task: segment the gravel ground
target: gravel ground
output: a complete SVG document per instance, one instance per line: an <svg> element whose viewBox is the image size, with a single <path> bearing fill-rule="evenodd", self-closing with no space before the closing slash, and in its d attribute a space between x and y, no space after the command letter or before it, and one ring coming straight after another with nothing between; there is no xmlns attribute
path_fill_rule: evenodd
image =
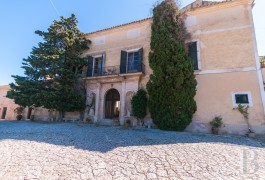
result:
<svg viewBox="0 0 265 180"><path fill-rule="evenodd" d="M71 179L101 179L105 180L112 179L190 179L224 179L228 180L233 179L265 179L265 145L257 141L243 137L231 136L219 136L207 134L169 132L151 129L126 129L119 127L97 127L93 125L69 123L47 123L25 122L15 122L0 121L0 179Z"/></svg>
<svg viewBox="0 0 265 180"><path fill-rule="evenodd" d="M263 135L256 135L255 139L259 141L265 145L265 134Z"/></svg>

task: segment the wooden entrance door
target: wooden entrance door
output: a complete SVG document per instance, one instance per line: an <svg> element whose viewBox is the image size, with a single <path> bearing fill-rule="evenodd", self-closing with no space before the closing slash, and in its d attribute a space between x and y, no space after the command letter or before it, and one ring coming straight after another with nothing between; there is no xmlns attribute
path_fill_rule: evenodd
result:
<svg viewBox="0 0 265 180"><path fill-rule="evenodd" d="M119 117L120 105L120 96L119 92L115 89L112 89L108 91L105 98L105 118L110 119L117 118Z"/></svg>

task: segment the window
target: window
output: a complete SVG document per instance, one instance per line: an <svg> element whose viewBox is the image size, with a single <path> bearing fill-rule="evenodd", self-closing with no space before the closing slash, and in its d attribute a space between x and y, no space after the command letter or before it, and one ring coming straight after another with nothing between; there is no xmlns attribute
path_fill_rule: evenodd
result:
<svg viewBox="0 0 265 180"><path fill-rule="evenodd" d="M236 94L235 96L236 104L248 104L249 103L248 96L247 94Z"/></svg>
<svg viewBox="0 0 265 180"><path fill-rule="evenodd" d="M136 52L130 52L128 53L127 62L127 72L132 72L137 71L138 67L139 54L138 51Z"/></svg>
<svg viewBox="0 0 265 180"><path fill-rule="evenodd" d="M233 92L232 95L233 106L236 107L238 106L238 104L253 106L252 98L251 97L251 93L249 92Z"/></svg>
<svg viewBox="0 0 265 180"><path fill-rule="evenodd" d="M103 71L104 71L104 63L105 55L103 54L96 56L90 56L88 57L87 66L87 77L100 76L101 76Z"/></svg>
<svg viewBox="0 0 265 180"><path fill-rule="evenodd" d="M100 75L100 74L102 71L101 67L102 68L101 64L102 66L102 57L96 57L95 59L94 57L94 61L93 74L95 76Z"/></svg>
<svg viewBox="0 0 265 180"><path fill-rule="evenodd" d="M198 53L197 46L197 42L192 42L188 44L188 55L192 60L194 68L194 70L199 70L198 61Z"/></svg>
<svg viewBox="0 0 265 180"><path fill-rule="evenodd" d="M120 71L121 74L129 73L140 72L144 72L144 67L142 61L143 63L143 48L140 49L127 51L121 51Z"/></svg>

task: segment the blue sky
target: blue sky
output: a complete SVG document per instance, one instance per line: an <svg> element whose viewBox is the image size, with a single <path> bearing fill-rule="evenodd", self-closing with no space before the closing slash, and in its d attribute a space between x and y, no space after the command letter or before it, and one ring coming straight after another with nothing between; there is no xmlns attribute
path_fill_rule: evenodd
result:
<svg viewBox="0 0 265 180"><path fill-rule="evenodd" d="M79 21L78 28L85 33L128 22L145 18L151 16L151 9L158 0L75 0L1 0L0 5L0 20L1 24L0 35L0 60L1 64L0 69L0 85L6 85L13 81L11 75L23 75L23 69L19 68L21 67L22 59L28 56L33 46L36 46L39 41L41 41L40 37L34 34L34 30L47 30L47 29L55 19L59 19L59 16L69 17L72 13L76 14ZM253 10L253 14L255 23L259 55L265 55L265 31L264 14L265 0L255 0L256 4ZM194 0L182 0L181 2L182 6L190 3Z"/></svg>

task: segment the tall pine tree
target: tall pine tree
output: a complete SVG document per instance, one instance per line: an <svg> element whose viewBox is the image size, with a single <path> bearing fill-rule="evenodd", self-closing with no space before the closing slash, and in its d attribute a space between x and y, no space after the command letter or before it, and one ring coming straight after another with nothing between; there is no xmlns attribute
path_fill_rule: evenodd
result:
<svg viewBox="0 0 265 180"><path fill-rule="evenodd" d="M184 24L183 17L173 0L165 0L156 6L153 10L153 18L151 40L151 50L149 54L149 64L153 71L149 81L147 84L147 88L149 96L148 103L151 116L154 122L160 129L182 131L190 124L193 115L196 111L196 103L194 99L196 92L196 84L192 61L188 56L186 49L185 41L189 36Z"/></svg>
<svg viewBox="0 0 265 180"><path fill-rule="evenodd" d="M90 41L84 38L84 34L78 29L75 14L70 17L68 18L61 17L60 21L54 21L52 25L49 27L47 32L41 31L36 31L35 33L43 38L43 41L39 43L37 47L33 47L32 51L29 57L23 60L24 76L11 76L15 79L15 83L10 83L11 90L6 94L9 98L14 99L15 103L24 107L28 106L31 107L40 107L57 110L60 112L60 120L63 116L64 112L81 111L85 109L85 95L84 88L80 79L81 68L86 64L86 59L81 57L83 51L88 49Z"/></svg>

